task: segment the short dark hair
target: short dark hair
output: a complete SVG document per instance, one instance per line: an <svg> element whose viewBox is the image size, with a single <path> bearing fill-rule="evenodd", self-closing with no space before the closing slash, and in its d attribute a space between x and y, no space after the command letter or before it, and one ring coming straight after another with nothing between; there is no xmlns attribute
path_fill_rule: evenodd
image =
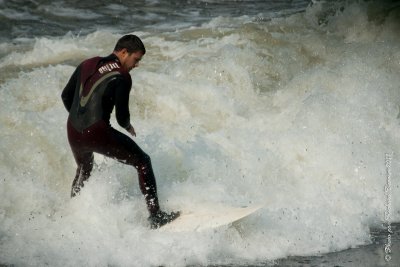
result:
<svg viewBox="0 0 400 267"><path fill-rule="evenodd" d="M139 37L135 35L129 34L130 35L125 35L118 40L114 49L114 51L120 51L125 48L127 49L128 53L131 53L141 51L144 55L146 52L146 50L143 43Z"/></svg>

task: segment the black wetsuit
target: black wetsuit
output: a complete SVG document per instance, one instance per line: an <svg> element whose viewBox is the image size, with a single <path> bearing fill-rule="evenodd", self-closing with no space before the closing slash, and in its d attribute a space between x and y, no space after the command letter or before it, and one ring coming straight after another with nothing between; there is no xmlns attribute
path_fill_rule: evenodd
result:
<svg viewBox="0 0 400 267"><path fill-rule="evenodd" d="M132 82L130 74L123 68L115 54L105 57L97 57L86 60L79 65L68 82L62 93L62 100L69 113L67 125L69 143L78 166L72 188L72 196L78 193L84 181L88 179L93 166L93 151L116 159L123 163L134 166L138 172L140 188L145 197L150 214L154 214L159 211L159 205L157 195L156 183L149 156L129 137L111 127L109 120L114 107L116 108L116 116L118 124L127 130L131 127L129 109L129 94Z"/></svg>

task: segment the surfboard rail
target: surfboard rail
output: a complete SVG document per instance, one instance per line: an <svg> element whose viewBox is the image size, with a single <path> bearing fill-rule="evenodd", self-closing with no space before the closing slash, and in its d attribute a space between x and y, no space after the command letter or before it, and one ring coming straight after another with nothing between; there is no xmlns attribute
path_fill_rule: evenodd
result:
<svg viewBox="0 0 400 267"><path fill-rule="evenodd" d="M170 223L164 226L159 229L160 231L177 232L204 231L203 230L216 228L229 225L242 219L254 213L263 207L263 205L248 205L250 206L234 207L226 206L226 207L215 209L208 209L201 208L199 211L181 212L181 215L177 219Z"/></svg>

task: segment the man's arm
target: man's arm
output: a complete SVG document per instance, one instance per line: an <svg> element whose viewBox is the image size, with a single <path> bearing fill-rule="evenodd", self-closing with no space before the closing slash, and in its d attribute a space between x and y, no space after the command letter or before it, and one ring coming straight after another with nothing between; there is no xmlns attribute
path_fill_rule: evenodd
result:
<svg viewBox="0 0 400 267"><path fill-rule="evenodd" d="M119 79L116 81L115 88L115 96L116 118L119 125L127 130L132 136L136 136L136 135L135 131L130 122L129 101L129 96L131 88L131 85L123 79Z"/></svg>
<svg viewBox="0 0 400 267"><path fill-rule="evenodd" d="M78 67L74 72L70 78L68 82L61 95L61 97L65 107L67 110L69 112L71 108L75 92L76 86L78 79L78 75L80 67Z"/></svg>

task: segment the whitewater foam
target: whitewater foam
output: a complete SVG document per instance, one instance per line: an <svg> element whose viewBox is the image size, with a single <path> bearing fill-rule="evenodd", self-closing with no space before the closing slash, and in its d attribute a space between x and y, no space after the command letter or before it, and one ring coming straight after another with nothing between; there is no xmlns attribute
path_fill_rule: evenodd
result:
<svg viewBox="0 0 400 267"><path fill-rule="evenodd" d="M238 206L254 203L266 203L264 208L235 227L206 232L176 234L153 232L148 228L146 208L137 183L136 170L96 154L96 166L91 178L77 198L70 199L68 195L76 167L66 139L65 125L67 114L60 100L60 93L79 61L89 56L109 54L118 36L104 30L85 36L66 35L58 38L37 38L31 48L16 51L1 59L0 70L22 67L21 71L0 85L1 158L0 169L0 263L17 265L88 266L170 266L255 263L290 255L308 255L338 250L370 243L369 228L382 223L385 206L385 153L393 152L392 219L400 221L400 208L398 178L400 167L396 158L400 154L398 113L400 56L396 34L395 10L388 13L383 21L370 21L367 4L346 6L331 13L316 5L304 13L263 21L246 18L229 19L218 18L200 26L152 35L148 32L138 32L149 50L139 68L133 72L133 89L130 102L132 120L138 136L135 140L151 157L157 179L161 204L166 210L182 210L219 204Z"/></svg>

